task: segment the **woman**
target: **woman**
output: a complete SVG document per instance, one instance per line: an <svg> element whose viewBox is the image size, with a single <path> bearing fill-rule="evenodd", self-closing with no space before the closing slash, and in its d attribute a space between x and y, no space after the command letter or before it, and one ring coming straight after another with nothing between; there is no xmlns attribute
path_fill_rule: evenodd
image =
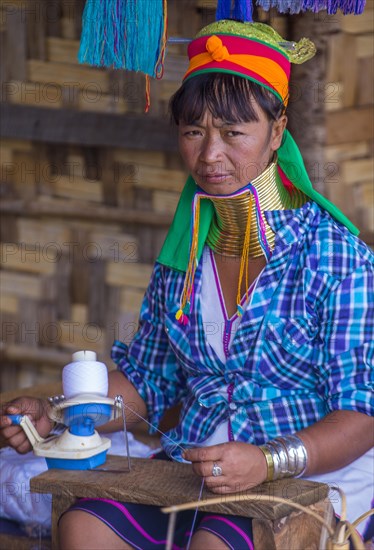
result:
<svg viewBox="0 0 374 550"><path fill-rule="evenodd" d="M171 100L171 114L178 126L180 152L191 175L181 196L175 218L157 262L141 310L139 330L129 347L116 341L112 355L119 369L110 373L109 395L120 394L155 427L167 408L182 403L179 425L161 442L168 458L188 461L214 494L234 492L280 477L306 476L321 479L332 471L334 481L350 494L354 518L369 508L372 435L370 369L373 353L373 305L368 296L374 275L371 251L349 231L358 233L341 212L313 189L296 146L285 129L290 61L301 62L315 53L308 40L296 45L286 43L268 26L222 20L205 28L189 46L190 66L183 84ZM156 508L97 500L81 500L60 519L61 548L163 548L167 518ZM200 512L190 548L252 548L251 522L248 518L216 516ZM2 420L3 434L21 452L28 448L22 433ZM183 547L193 518L190 512L179 515L175 543ZM39 431L49 432L50 425L43 412L34 415Z"/></svg>

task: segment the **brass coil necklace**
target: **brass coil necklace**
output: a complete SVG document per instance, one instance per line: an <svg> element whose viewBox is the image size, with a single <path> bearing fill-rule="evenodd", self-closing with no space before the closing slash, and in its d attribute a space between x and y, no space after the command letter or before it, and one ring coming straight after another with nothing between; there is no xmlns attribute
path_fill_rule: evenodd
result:
<svg viewBox="0 0 374 550"><path fill-rule="evenodd" d="M250 238L248 254L250 258L256 258L264 254L259 237L259 227L257 221L256 211L257 205L255 201L250 201L251 191L249 190L244 193L232 196L209 196L209 200L213 203L215 211L206 242L214 252L227 256L242 256L247 224L250 223ZM266 211L291 209L301 207L307 200L307 196L296 188L290 193L285 188L279 176L276 162L272 162L267 169L254 180L251 185L257 190L260 213L264 221L266 241L272 251L274 247L275 235L262 212Z"/></svg>

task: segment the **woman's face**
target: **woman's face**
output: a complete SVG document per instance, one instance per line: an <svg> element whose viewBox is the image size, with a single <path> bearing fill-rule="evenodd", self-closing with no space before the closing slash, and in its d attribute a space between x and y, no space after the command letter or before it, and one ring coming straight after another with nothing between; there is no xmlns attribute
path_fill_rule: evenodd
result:
<svg viewBox="0 0 374 550"><path fill-rule="evenodd" d="M181 154L187 168L196 182L206 193L214 195L228 195L233 193L251 182L266 169L272 159L274 153L280 146L287 119L284 115L274 122L270 122L261 108L255 105L255 109L259 120L252 122L231 122L214 118L209 111L205 112L201 119L189 124L179 123L179 146Z"/></svg>

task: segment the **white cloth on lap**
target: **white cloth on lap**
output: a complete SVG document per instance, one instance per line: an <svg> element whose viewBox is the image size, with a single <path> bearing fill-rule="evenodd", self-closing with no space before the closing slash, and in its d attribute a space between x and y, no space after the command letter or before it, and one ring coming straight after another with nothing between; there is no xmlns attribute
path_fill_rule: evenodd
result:
<svg viewBox="0 0 374 550"><path fill-rule="evenodd" d="M32 451L22 456L10 448L0 449L0 459L1 469L0 478L1 484L0 517L28 525L41 525L43 532L49 529L51 525L51 495L31 493L29 483L31 478L47 470L45 459L34 455ZM126 457L126 450L123 431L104 435L111 439L112 445L107 454L113 454ZM134 457L148 457L154 450L134 438L133 434L128 433L130 455Z"/></svg>

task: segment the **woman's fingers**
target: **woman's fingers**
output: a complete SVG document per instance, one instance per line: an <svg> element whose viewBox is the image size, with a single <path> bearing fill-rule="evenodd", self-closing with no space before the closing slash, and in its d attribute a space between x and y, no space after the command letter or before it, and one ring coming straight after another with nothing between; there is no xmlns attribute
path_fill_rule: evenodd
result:
<svg viewBox="0 0 374 550"><path fill-rule="evenodd" d="M212 461L208 461L206 462L196 462L192 464L193 471L198 475L205 478L213 476L213 469L215 465L216 465L222 468L222 464L218 461L214 462ZM218 477L222 477L220 476L215 476ZM222 472L223 474L223 469Z"/></svg>
<svg viewBox="0 0 374 550"><path fill-rule="evenodd" d="M0 438L2 446L8 446L13 447L18 453L27 453L32 447L24 431L21 426L12 424L12 420L8 415L16 415L22 416L27 415L37 429L42 425L43 419L41 416L43 412L42 401L34 398L22 397L12 402L6 403L1 407L0 416ZM47 434L47 428L43 431L42 436Z"/></svg>
<svg viewBox="0 0 374 550"><path fill-rule="evenodd" d="M266 479L267 471L266 461L264 459L262 451L255 446L250 444L239 442L228 442L226 443L208 447L190 449L184 453L184 457L192 462L193 471L200 477L204 478L205 484L210 491L219 494L234 493L248 489L261 483Z"/></svg>
<svg viewBox="0 0 374 550"><path fill-rule="evenodd" d="M21 453L25 453L29 451L31 447L29 442L23 430L18 426L10 426L2 430L2 435L5 440L7 445L12 447Z"/></svg>
<svg viewBox="0 0 374 550"><path fill-rule="evenodd" d="M186 460L193 462L210 462L208 461L216 462L220 460L223 454L223 450L226 444L220 444L208 447L202 447L190 449L184 451L183 456Z"/></svg>
<svg viewBox="0 0 374 550"><path fill-rule="evenodd" d="M9 417L10 414L15 415L20 414L20 410L19 407L13 405L9 403L10 404L5 404L1 407L0 416L0 428L3 428L11 425L12 421Z"/></svg>
<svg viewBox="0 0 374 550"><path fill-rule="evenodd" d="M14 447L18 453L23 454L25 454L31 451L32 450L32 446L27 437L24 437L22 441L23 442L17 443L17 446L14 446Z"/></svg>
<svg viewBox="0 0 374 550"><path fill-rule="evenodd" d="M237 492L237 489L225 484L215 485L214 484L210 485L206 484L207 486L210 491L216 494L228 494Z"/></svg>

